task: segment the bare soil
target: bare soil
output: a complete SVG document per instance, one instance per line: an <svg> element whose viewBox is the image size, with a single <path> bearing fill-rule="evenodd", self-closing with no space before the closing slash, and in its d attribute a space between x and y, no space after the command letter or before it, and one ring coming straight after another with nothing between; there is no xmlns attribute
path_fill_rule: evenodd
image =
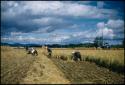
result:
<svg viewBox="0 0 125 85"><path fill-rule="evenodd" d="M79 62L71 61L65 61L58 59L53 58L52 60L59 69L60 67L60 69L65 75L68 80L71 80L69 81L73 84L89 84L87 83L96 84L123 84L124 82L124 75L113 72L108 69L101 67L100 67L94 63L92 63L85 61L77 61Z"/></svg>

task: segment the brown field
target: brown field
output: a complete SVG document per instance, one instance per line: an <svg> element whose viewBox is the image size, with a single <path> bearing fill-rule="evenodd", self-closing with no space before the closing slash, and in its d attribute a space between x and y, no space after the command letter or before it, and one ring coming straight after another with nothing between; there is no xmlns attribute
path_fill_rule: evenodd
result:
<svg viewBox="0 0 125 85"><path fill-rule="evenodd" d="M91 49L85 50L81 49L77 49L77 50L77 51L81 51L80 52L83 57L86 56L97 58L105 59L110 61L111 62L115 61L116 59L120 64L124 65L124 50L123 49L121 50L89 50ZM71 52L74 50L76 50L76 49L57 49L53 49L53 55L71 55Z"/></svg>
<svg viewBox="0 0 125 85"><path fill-rule="evenodd" d="M30 65L32 65L32 64L34 60L34 58L25 54L27 53L23 50L21 49L16 50L18 49L14 49L10 47L1 47L1 83L7 84L10 83L12 84L19 83L20 80L26 76L26 74L29 69Z"/></svg>
<svg viewBox="0 0 125 85"><path fill-rule="evenodd" d="M91 62L88 60L87 62L87 58L94 59L100 59L100 62L102 62L106 60L108 64L104 63L103 64L115 66L117 67L117 63L119 67L120 66L124 66L124 50L89 50L91 49L86 50L80 49L76 49L79 50L81 52L83 61L75 62L70 59L71 52L75 49L52 49L53 53L53 55L51 59L48 58L42 54L43 52L42 48L37 48L38 52L39 55L36 57L26 54L25 49L16 49L11 47L1 46L1 83L4 84L20 84L18 83L25 84L29 83L32 84L57 84L61 83L65 84L70 83L70 84L77 83L88 84L86 83L97 84L117 84L124 83L124 75L120 73L114 72L112 70L106 69L108 68L98 66L95 62ZM60 59L56 59L55 56L61 56L59 55L63 55L67 57L69 59L66 61L64 61Z"/></svg>
<svg viewBox="0 0 125 85"><path fill-rule="evenodd" d="M80 52L82 56L82 58L83 60L92 61L97 63L101 65L102 66L110 68L115 70L120 69L118 70L123 72L124 68L124 52L123 48L122 50L112 50L114 49L108 50L95 50L97 49L93 50L89 49L85 50L81 49L60 49L56 50L58 49L53 49L53 56L57 56L62 55L66 56L69 60L70 59L71 53L72 51L76 50Z"/></svg>

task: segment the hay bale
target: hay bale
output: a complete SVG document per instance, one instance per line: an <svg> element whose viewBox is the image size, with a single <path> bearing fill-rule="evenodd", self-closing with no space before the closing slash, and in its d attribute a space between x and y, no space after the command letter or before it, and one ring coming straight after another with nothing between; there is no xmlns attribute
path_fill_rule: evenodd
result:
<svg viewBox="0 0 125 85"><path fill-rule="evenodd" d="M62 55L61 54L60 59L65 60L67 60L67 57Z"/></svg>

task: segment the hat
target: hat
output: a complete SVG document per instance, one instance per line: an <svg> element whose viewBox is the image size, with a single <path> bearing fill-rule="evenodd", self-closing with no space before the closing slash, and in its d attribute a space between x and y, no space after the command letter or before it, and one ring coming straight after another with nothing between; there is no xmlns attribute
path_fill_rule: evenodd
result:
<svg viewBox="0 0 125 85"><path fill-rule="evenodd" d="M72 54L76 52L74 51L73 51Z"/></svg>

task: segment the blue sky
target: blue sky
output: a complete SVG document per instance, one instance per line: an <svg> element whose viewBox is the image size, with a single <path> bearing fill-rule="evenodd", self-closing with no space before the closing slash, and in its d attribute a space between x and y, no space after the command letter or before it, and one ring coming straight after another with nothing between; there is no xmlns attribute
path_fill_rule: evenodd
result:
<svg viewBox="0 0 125 85"><path fill-rule="evenodd" d="M110 44L117 43L117 44L122 42L122 40L113 40L114 39L124 38L124 2L116 1L65 1L1 1L1 41L3 42L16 43L25 43L46 44L58 44L63 43L61 44L74 43L78 43L93 42L94 38L102 35L102 31L105 39L109 39L112 40Z"/></svg>

